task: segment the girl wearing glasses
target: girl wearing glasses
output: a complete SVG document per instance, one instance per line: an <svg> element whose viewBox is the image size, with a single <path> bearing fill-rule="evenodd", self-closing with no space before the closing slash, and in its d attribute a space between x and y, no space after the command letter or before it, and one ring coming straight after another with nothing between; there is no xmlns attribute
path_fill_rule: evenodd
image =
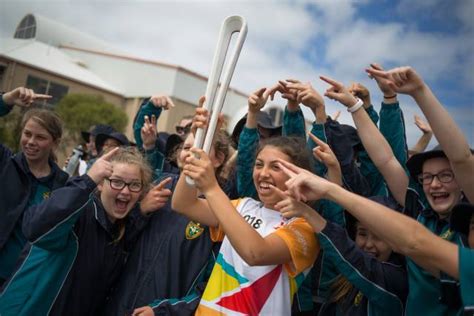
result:
<svg viewBox="0 0 474 316"><path fill-rule="evenodd" d="M326 77L320 78L331 85L324 95L339 102L347 107L353 118L364 146L372 160L382 174L392 195L404 208L405 213L415 218L433 233L444 239L464 247L464 243L459 233L452 231L449 226L449 217L454 206L460 202L463 197L463 191L467 198L474 199L474 176L474 161L465 138L452 119L417 73L409 66L386 71L374 64L365 71L376 80L378 85L397 93L407 94L413 97L427 118L436 136L445 151L437 149L412 156L405 166L398 161L386 140L364 111L360 110L360 100L354 97L343 84ZM406 308L406 315L455 315L460 312L461 306L456 283L441 274L426 270L411 259L407 259L407 266L409 281L409 292ZM407 168L411 177L407 176Z"/></svg>
<svg viewBox="0 0 474 316"><path fill-rule="evenodd" d="M98 159L86 175L73 178L62 188L55 191L47 201L37 207L28 209L24 216L23 230L30 243L28 248L24 252L25 260L5 286L0 297L0 315L100 315L107 298L121 272L121 270L138 235L147 223L146 214L161 207L167 200L157 201L153 205L147 204L148 208L139 208L137 203L147 191L151 178L151 169L140 153L132 148L116 148ZM165 179L159 186L161 190L167 182ZM164 197L172 193L164 189Z"/></svg>

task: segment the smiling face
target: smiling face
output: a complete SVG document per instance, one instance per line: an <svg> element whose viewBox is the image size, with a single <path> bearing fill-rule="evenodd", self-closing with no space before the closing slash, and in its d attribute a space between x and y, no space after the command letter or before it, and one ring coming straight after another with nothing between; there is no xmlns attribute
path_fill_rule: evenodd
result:
<svg viewBox="0 0 474 316"><path fill-rule="evenodd" d="M36 163L41 162L47 163L48 160L51 153L57 146L57 142L53 138L51 134L37 122L33 119L29 119L26 123L22 131L20 142L21 148L28 162L32 162Z"/></svg>
<svg viewBox="0 0 474 316"><path fill-rule="evenodd" d="M460 188L455 179L448 183L442 183L438 177L434 177L431 184L423 184L423 190L428 201L432 209L442 218L446 218L450 213L453 207L460 201L462 193ZM433 158L425 161L423 165L423 175L431 174L432 175L442 174L444 172L452 172L448 159L443 157L436 158Z"/></svg>
<svg viewBox="0 0 474 316"><path fill-rule="evenodd" d="M131 192L127 185L120 190L114 189L111 186L109 180L106 179L98 186L101 193L100 196L101 201L110 220L114 222L118 219L125 218L138 201L142 192ZM113 172L109 179L114 179L121 180L127 183L132 183L136 182L141 183L142 181L141 171L139 166L135 164L130 164L118 162L113 162Z"/></svg>
<svg viewBox="0 0 474 316"><path fill-rule="evenodd" d="M270 189L270 185L272 185L285 192L286 188L285 183L289 178L280 168L277 162L278 157L279 158L286 161L292 162L289 156L284 153L274 146L266 145L259 153L256 159L253 171L253 179L259 198L267 208L273 208L273 205L281 200L280 196L272 190Z"/></svg>
<svg viewBox="0 0 474 316"><path fill-rule="evenodd" d="M379 238L360 223L356 223L356 231L355 242L358 247L367 253L375 257L380 261L387 261L392 253L392 250L388 244Z"/></svg>

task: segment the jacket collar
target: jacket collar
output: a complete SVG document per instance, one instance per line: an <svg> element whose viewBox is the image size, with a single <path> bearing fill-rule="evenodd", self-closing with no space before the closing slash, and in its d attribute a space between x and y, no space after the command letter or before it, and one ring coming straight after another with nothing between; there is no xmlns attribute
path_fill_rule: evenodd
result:
<svg viewBox="0 0 474 316"><path fill-rule="evenodd" d="M67 173L61 170L55 162L49 159L48 163L49 163L51 170L51 174L41 179L44 181L52 181L52 189L55 189L59 187L62 187L69 177ZM23 152L20 152L14 155L13 159L15 163L23 172L25 174L35 178L31 172L27 161L25 156Z"/></svg>
<svg viewBox="0 0 474 316"><path fill-rule="evenodd" d="M101 202L100 198L94 193L90 193L94 195L93 199L94 203L94 216L97 221L106 232L114 239L118 236L119 232L119 227L116 223L112 223L108 217L104 207Z"/></svg>

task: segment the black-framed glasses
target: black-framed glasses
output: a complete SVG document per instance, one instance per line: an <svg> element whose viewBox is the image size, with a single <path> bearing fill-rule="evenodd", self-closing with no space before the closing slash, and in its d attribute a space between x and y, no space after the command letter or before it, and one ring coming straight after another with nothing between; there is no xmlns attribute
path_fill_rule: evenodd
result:
<svg viewBox="0 0 474 316"><path fill-rule="evenodd" d="M454 176L453 172L449 171L442 171L441 173L435 174L426 173L419 175L418 180L421 184L426 185L430 185L435 177L442 183L449 183L453 181L454 177Z"/></svg>
<svg viewBox="0 0 474 316"><path fill-rule="evenodd" d="M139 192L141 191L143 187L143 183L141 182L136 182L138 181L128 183L120 179L112 179L108 178L109 183L111 188L115 190L121 190L126 186L128 186L129 191L134 192Z"/></svg>
<svg viewBox="0 0 474 316"><path fill-rule="evenodd" d="M180 125L175 126L176 132L177 134L181 134L180 135L189 133L191 131L192 123L193 122L189 123L185 126L178 126Z"/></svg>

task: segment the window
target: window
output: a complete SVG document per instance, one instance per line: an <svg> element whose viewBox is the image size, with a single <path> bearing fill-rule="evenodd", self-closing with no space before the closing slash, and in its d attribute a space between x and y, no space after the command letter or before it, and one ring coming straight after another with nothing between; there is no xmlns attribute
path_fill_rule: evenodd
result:
<svg viewBox="0 0 474 316"><path fill-rule="evenodd" d="M14 37L14 38L25 39L34 38L36 34L36 21L33 15L29 14L22 19L15 32Z"/></svg>
<svg viewBox="0 0 474 316"><path fill-rule="evenodd" d="M3 86L3 80L6 74L7 66L5 65L0 64L0 90Z"/></svg>
<svg viewBox="0 0 474 316"><path fill-rule="evenodd" d="M42 102L43 105L52 106L56 105L68 92L69 87L48 80L29 75L27 78L26 85L27 88L32 89L37 93L42 94L48 94L52 96L52 98L48 100Z"/></svg>

